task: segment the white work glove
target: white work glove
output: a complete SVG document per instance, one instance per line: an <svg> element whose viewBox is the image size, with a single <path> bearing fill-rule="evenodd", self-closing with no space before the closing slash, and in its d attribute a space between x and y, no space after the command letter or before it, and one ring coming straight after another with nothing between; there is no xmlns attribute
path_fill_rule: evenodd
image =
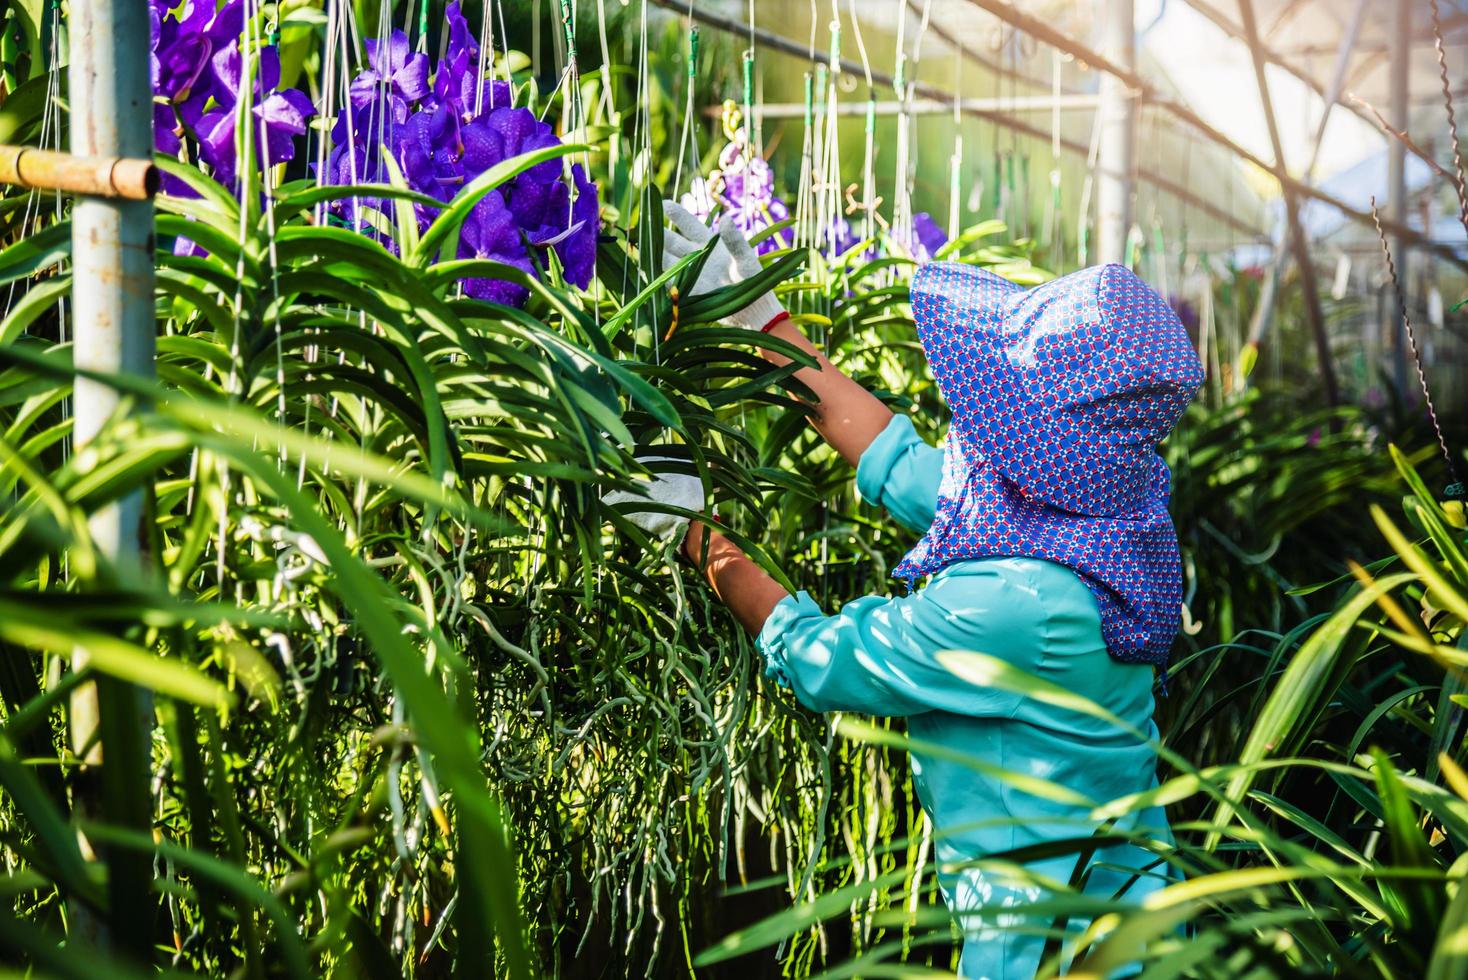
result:
<svg viewBox="0 0 1468 980"><path fill-rule="evenodd" d="M697 477L678 473L654 474L653 479L638 493L623 491L610 491L602 497L602 503L611 506L627 504L652 503L679 507L691 511L700 511L704 504L704 492L702 483ZM675 541L682 536L689 522L687 517L661 512L638 510L633 507L620 507L621 512L635 525L651 536L666 541ZM639 457L638 462L645 464L675 460L665 457Z"/></svg>
<svg viewBox="0 0 1468 980"><path fill-rule="evenodd" d="M762 264L757 253L727 214L720 222L717 233L719 240L703 267L693 290L694 295L700 295L747 279L761 272ZM664 201L663 211L681 233L665 231L663 263L666 269L688 255L698 252L717 234L676 202ZM785 311L773 293L762 294L746 307L727 317L726 323L759 331Z"/></svg>

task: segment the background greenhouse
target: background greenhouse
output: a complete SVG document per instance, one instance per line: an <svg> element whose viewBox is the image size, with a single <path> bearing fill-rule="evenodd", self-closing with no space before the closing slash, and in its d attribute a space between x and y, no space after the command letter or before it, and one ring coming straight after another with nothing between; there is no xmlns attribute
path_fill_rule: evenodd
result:
<svg viewBox="0 0 1468 980"><path fill-rule="evenodd" d="M606 497L671 472L701 481L703 519L824 608L902 588L889 573L917 538L857 495L851 467L809 428L791 345L723 321L768 288L829 358L941 445L949 416L915 333L908 280L929 261L967 262L1029 287L1099 262L1124 264L1165 297L1193 340L1207 380L1163 448L1184 569L1183 626L1157 694L1159 784L1151 794L1093 802L1092 823L1052 851L1081 857L1126 835L1125 815L1163 803L1177 841L1147 843L1168 885L1140 906L1061 882L1030 911L1048 921L1043 975L1179 977L1468 977L1468 529L1462 480L1468 472L1468 199L1457 129L1468 78L1468 5L1457 0L277 0L5 0L0 16L0 960L17 977L911 977L953 975L959 938L938 888L933 831L914 791L902 721L810 712L767 676L759 651L688 563ZM665 199L735 225L757 245L765 271L710 295L692 290L707 254L664 265ZM960 674L1111 725L1099 706L967 650L944 661ZM1006 868L1037 854L985 855Z"/></svg>

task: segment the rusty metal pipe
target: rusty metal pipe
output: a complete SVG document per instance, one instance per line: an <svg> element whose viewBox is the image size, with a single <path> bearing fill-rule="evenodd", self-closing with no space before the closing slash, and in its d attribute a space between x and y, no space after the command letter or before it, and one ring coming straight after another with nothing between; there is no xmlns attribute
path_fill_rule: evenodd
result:
<svg viewBox="0 0 1468 980"><path fill-rule="evenodd" d="M59 191L71 194L145 201L153 197L159 187L159 174L152 160L123 157L81 156L29 147L0 144L0 182L30 188Z"/></svg>

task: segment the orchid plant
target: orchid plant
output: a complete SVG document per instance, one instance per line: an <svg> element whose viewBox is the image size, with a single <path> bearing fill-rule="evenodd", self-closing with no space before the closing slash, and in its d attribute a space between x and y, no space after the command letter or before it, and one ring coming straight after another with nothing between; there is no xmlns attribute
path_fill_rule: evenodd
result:
<svg viewBox="0 0 1468 980"><path fill-rule="evenodd" d="M396 29L388 39L366 41L368 67L351 82L349 105L340 110L331 134L332 150L323 182L342 185L386 181L389 175L383 156L385 150L411 188L447 204L461 188L496 164L525 152L562 145L550 125L537 119L531 109L513 106L513 91L508 81L481 77L478 44L469 30L458 2L447 7L448 38L443 55L431 71L427 54L412 52L407 35ZM493 260L539 278L548 252L556 254L565 281L585 289L594 273L597 236L600 229L597 189L581 164L572 164L567 172L558 160L540 163L478 200L460 230L457 258ZM514 306L523 305L529 291L513 281L471 277L462 283L469 296ZM357 197L338 202L335 216L359 230L382 237L371 212L387 216L385 201ZM419 203L414 210L422 231L439 210Z"/></svg>

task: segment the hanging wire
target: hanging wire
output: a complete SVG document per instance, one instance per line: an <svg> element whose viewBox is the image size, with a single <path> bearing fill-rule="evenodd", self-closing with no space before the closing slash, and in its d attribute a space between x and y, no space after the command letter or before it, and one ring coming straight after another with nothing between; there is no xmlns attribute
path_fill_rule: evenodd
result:
<svg viewBox="0 0 1468 980"><path fill-rule="evenodd" d="M1450 498L1462 498L1465 494L1465 489L1458 475L1458 471L1444 435L1431 395L1415 332L1392 254L1381 223L1375 195L1370 198L1372 218L1386 259L1389 276L1404 325L1420 388L1423 394L1427 413L1436 436L1451 481L1443 493Z"/></svg>

